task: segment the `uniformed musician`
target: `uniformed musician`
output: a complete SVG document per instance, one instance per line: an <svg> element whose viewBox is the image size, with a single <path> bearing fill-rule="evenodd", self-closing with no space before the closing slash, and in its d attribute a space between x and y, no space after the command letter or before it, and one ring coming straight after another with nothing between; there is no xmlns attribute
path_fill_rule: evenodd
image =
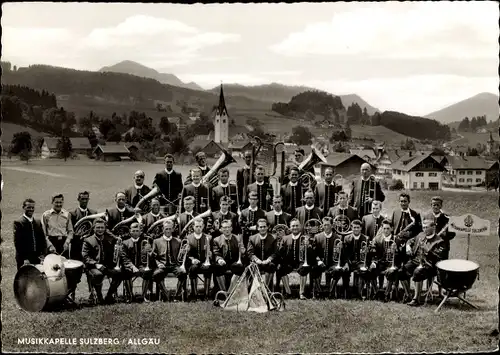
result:
<svg viewBox="0 0 500 355"><path fill-rule="evenodd" d="M255 181L255 175L251 173L252 155L251 151L245 151L244 156L245 165L237 170L236 180L237 184L238 191L239 201L241 205L240 208L243 209L246 205L247 195L246 191L248 186Z"/></svg>
<svg viewBox="0 0 500 355"><path fill-rule="evenodd" d="M378 181L371 175L371 166L367 163L363 163L361 166L361 178L352 182L351 191L349 198L349 205L357 210L360 218L370 213L371 205L373 200L384 202L385 196Z"/></svg>
<svg viewBox="0 0 500 355"><path fill-rule="evenodd" d="M228 184L229 178L229 171L227 168L223 168L218 171L219 179L219 184L211 189L212 195L211 205L212 211L217 211L219 208L220 197L227 196L229 197L234 196L235 201L231 201L230 210L231 212L236 214L238 210L237 201L236 202L237 186Z"/></svg>
<svg viewBox="0 0 500 355"><path fill-rule="evenodd" d="M88 208L90 194L87 190L79 193L77 199L79 206L72 211L70 211L72 225L75 226L78 221L83 218L87 216L99 213L95 210ZM75 231L71 244L71 252L70 259L82 260L82 254L81 254L84 235L80 235Z"/></svg>
<svg viewBox="0 0 500 355"><path fill-rule="evenodd" d="M198 214L195 210L194 212L195 202L195 197L193 196L188 196L183 199L184 211L179 215L178 219L179 229L179 233L181 233L184 229L184 228L192 219L198 215ZM187 235L179 235L179 238L183 239Z"/></svg>
<svg viewBox="0 0 500 355"><path fill-rule="evenodd" d="M319 207L322 211L324 216L327 216L330 208L334 207L337 198L336 196L342 189L342 185L338 185L333 181L334 173L334 169L331 167L327 167L324 173L324 180L316 185L315 190L315 196L316 198L315 205Z"/></svg>
<svg viewBox="0 0 500 355"><path fill-rule="evenodd" d="M42 215L41 221L44 232L49 241L50 241L59 255L69 250L69 247L74 235L73 225L71 221L71 215L67 210L63 209L64 197L62 194L57 194L52 197L52 209L45 211Z"/></svg>
<svg viewBox="0 0 500 355"><path fill-rule="evenodd" d="M165 169L155 175L153 182L153 186L160 190L162 198L160 198L160 203L165 206L165 213L169 216L176 213L179 203L179 201L183 186L182 178L182 174L173 169L174 161L174 157L170 154L164 155Z"/></svg>
<svg viewBox="0 0 500 355"><path fill-rule="evenodd" d="M244 247L245 245L246 247L250 236L254 234L258 231L257 224L258 220L266 217L266 213L262 209L258 208L258 196L256 192L250 192L248 198L249 203L249 207L243 210L239 218L239 224L242 230Z"/></svg>
<svg viewBox="0 0 500 355"><path fill-rule="evenodd" d="M151 211L145 215L143 219L144 227L143 231L147 232L152 225L157 221L166 217L168 217L163 213L161 211L161 207L160 200L157 198L153 198L150 203L151 203Z"/></svg>
<svg viewBox="0 0 500 355"><path fill-rule="evenodd" d="M255 169L255 182L247 186L247 194L254 191L257 195L257 204L258 208L264 211L270 210L271 200L274 193L269 193L273 191L272 187L269 183L265 182L265 168L259 165Z"/></svg>
<svg viewBox="0 0 500 355"><path fill-rule="evenodd" d="M305 225L309 220L313 219L322 220L323 216L322 210L314 205L315 198L313 190L309 190L305 192L304 197L305 204L303 206L299 207L295 210L294 217L298 219L301 225L302 226L306 226Z"/></svg>
<svg viewBox="0 0 500 355"><path fill-rule="evenodd" d="M348 197L346 192L340 191L338 194L338 205L330 208L328 212L328 216L335 220L336 216L342 215L346 216L349 220L351 222L356 219L360 219L358 213L356 209L348 205Z"/></svg>
<svg viewBox="0 0 500 355"><path fill-rule="evenodd" d="M197 278L199 274L204 274L204 283L205 299L207 299L209 295L210 283L213 270L212 260L213 240L208 234L203 233L204 225L203 219L197 219L194 223L194 229L193 233L188 235L187 238L189 247L189 251L187 261L187 268L191 284L191 295L196 298L198 294L197 289Z"/></svg>
<svg viewBox="0 0 500 355"><path fill-rule="evenodd" d="M424 219L429 219L434 220L435 224L436 224L435 228L436 232L439 236L444 242L445 250L444 259L448 259L450 248L450 242L457 234L449 231L447 226L450 220L449 216L442 211L443 203L442 197L438 196L434 196L431 200L431 210L422 217Z"/></svg>
<svg viewBox="0 0 500 355"><path fill-rule="evenodd" d="M134 208L141 199L145 196L151 191L150 187L144 184L145 174L143 170L139 170L134 173L134 185L130 187L125 190L126 201L127 205L128 205Z"/></svg>
<svg viewBox="0 0 500 355"><path fill-rule="evenodd" d="M376 200L372 201L372 213L362 217L362 234L367 236L370 241L375 237L381 228L382 222L385 218L381 214L382 206L382 202Z"/></svg>
<svg viewBox="0 0 500 355"><path fill-rule="evenodd" d="M182 199L188 196L193 196L195 201L194 211L200 214L204 212L209 209L210 200L210 196L209 189L206 185L201 184L202 173L201 173L200 169L196 168L190 170L191 182L187 185L185 185L182 194Z"/></svg>
<svg viewBox="0 0 500 355"><path fill-rule="evenodd" d="M272 231L275 226L281 224L286 225L288 228L292 217L290 214L282 210L282 196L276 194L273 198L273 209L265 214L269 225L269 230Z"/></svg>
<svg viewBox="0 0 500 355"><path fill-rule="evenodd" d="M284 211L290 214L294 215L297 208L301 207L303 204L303 191L302 186L299 182L299 171L297 167L291 167L289 174L289 182L281 187L281 194L284 200Z"/></svg>
<svg viewBox="0 0 500 355"><path fill-rule="evenodd" d="M199 170L201 175L200 178L204 176L210 171L210 167L206 164L206 155L205 153L200 151L195 155L195 159L198 165L197 169ZM192 183L193 179L193 175L189 175L191 176L188 176L184 184L184 185L188 185Z"/></svg>
<svg viewBox="0 0 500 355"><path fill-rule="evenodd" d="M230 211L231 202L232 202L229 196L222 196L219 201L219 208L212 213L213 229L211 234L213 238L218 237L222 232L221 226L223 221L228 220L232 222L231 225L232 233L237 234L241 234L241 230L239 226L239 218L237 214Z"/></svg>
<svg viewBox="0 0 500 355"><path fill-rule="evenodd" d="M407 241L413 238L422 231L421 218L419 213L409 207L410 201L410 196L406 193L401 193L399 196L399 200L400 208L394 209L391 219L392 224L394 227L394 233L399 248L404 248Z"/></svg>
<svg viewBox="0 0 500 355"><path fill-rule="evenodd" d="M276 262L278 250L277 240L268 231L268 226L266 218L262 218L257 221L258 233L251 236L248 242L247 253L249 261L257 264L260 272L264 274L264 279L267 286L269 286L277 267Z"/></svg>
<svg viewBox="0 0 500 355"><path fill-rule="evenodd" d="M110 231L114 230L113 229L118 223L135 215L134 209L126 205L126 195L122 192L117 192L115 198L116 206L107 210L108 219L107 226Z"/></svg>

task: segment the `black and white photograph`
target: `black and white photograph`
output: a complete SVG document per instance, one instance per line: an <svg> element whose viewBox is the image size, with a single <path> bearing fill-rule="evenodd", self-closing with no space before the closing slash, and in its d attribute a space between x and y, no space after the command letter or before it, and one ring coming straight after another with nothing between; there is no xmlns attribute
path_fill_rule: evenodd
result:
<svg viewBox="0 0 500 355"><path fill-rule="evenodd" d="M134 353L203 354L312 353L414 353L495 352L499 349L500 157L499 60L499 3L491 1L410 1L312 3L118 3L8 2L2 4L1 71L1 285L2 353Z"/></svg>

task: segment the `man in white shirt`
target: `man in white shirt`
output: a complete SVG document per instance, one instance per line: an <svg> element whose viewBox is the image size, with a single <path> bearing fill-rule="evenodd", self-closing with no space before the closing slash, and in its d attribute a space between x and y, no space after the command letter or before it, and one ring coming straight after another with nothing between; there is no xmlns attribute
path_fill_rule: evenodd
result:
<svg viewBox="0 0 500 355"><path fill-rule="evenodd" d="M46 236L55 248L57 253L61 254L69 251L70 244L73 238L74 232L70 214L67 210L63 209L64 197L62 194L57 194L52 197L52 209L45 211L42 215L41 222Z"/></svg>

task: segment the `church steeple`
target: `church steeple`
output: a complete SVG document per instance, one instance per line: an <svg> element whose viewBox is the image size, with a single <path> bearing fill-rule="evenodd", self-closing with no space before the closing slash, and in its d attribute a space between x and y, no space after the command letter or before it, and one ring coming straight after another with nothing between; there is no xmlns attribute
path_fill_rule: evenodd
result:
<svg viewBox="0 0 500 355"><path fill-rule="evenodd" d="M224 94L223 92L223 88L222 83L220 87L219 104L217 108L217 114L221 116L225 112L226 115L228 115L227 108L225 102Z"/></svg>
<svg viewBox="0 0 500 355"><path fill-rule="evenodd" d="M229 143L229 120L228 113L225 101L222 83L220 89L219 104L217 108L214 120L214 126L215 132L214 139L215 143Z"/></svg>

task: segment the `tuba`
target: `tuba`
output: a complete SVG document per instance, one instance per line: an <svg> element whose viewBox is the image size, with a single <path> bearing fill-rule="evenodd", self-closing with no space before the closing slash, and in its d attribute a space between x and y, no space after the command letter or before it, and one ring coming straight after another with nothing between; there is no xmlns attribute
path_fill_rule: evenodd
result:
<svg viewBox="0 0 500 355"><path fill-rule="evenodd" d="M121 238L117 238L117 241L114 247L113 259L113 263L117 264L116 265L114 269L116 271L120 271L121 269L120 262L122 246L122 240Z"/></svg>
<svg viewBox="0 0 500 355"><path fill-rule="evenodd" d="M299 179L303 187L308 190L313 189L316 185L316 179L315 175L308 171L316 165L316 164L321 162L326 164L327 162L326 158L323 155L316 147L312 146L312 151L309 155L298 167L300 176Z"/></svg>
<svg viewBox="0 0 500 355"><path fill-rule="evenodd" d="M212 213L212 212L210 209L198 215L189 221L184 227L181 232L179 238L187 232L192 233L192 230L188 229L191 225L193 225L195 221L209 217L211 217Z"/></svg>
<svg viewBox="0 0 500 355"><path fill-rule="evenodd" d="M135 215L128 218L118 223L113 227L112 232L114 234L123 238L124 236L128 236L130 231L130 224L134 223L136 220L139 224L143 225L143 220L142 215L139 214L141 213L136 213Z"/></svg>
<svg viewBox="0 0 500 355"><path fill-rule="evenodd" d="M218 183L218 171L223 168L237 161L224 149L222 149L222 154L216 162L208 172L203 176L201 180L201 184L208 186L216 186Z"/></svg>
<svg viewBox="0 0 500 355"><path fill-rule="evenodd" d="M163 232L162 227L164 222L168 220L174 221L174 225L176 221L177 223L177 215L175 214L161 219L160 219L152 224L148 229L147 233L148 235L152 235L156 237L160 237L161 236Z"/></svg>
<svg viewBox="0 0 500 355"><path fill-rule="evenodd" d="M93 221L98 218L102 218L106 220L107 220L107 213L105 212L104 212L84 217L78 221L77 222L74 227L74 232L75 234L83 237L84 236L89 235L92 228Z"/></svg>

